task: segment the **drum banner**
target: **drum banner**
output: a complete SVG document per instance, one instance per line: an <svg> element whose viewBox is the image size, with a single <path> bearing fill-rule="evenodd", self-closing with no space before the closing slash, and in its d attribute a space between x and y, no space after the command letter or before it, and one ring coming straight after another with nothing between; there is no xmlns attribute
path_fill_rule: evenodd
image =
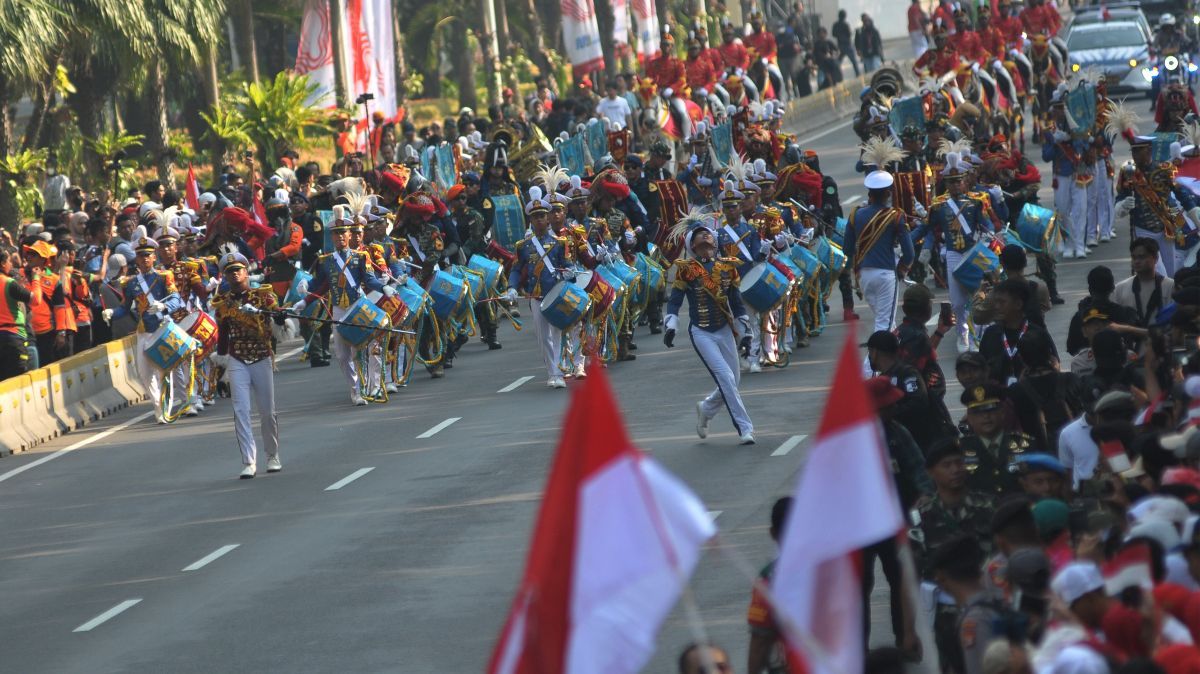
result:
<svg viewBox="0 0 1200 674"><path fill-rule="evenodd" d="M730 122L726 122L712 127L711 143L717 160L723 166L728 166L731 160L733 151L732 132L732 128Z"/></svg>
<svg viewBox="0 0 1200 674"><path fill-rule="evenodd" d="M658 180L653 182L651 187L658 192L660 207L660 223L657 233L655 242L668 262L673 262L679 255L682 250L682 242L668 244L665 240L670 231L674 226L688 211L687 192L683 184L676 180Z"/></svg>
<svg viewBox="0 0 1200 674"><path fill-rule="evenodd" d="M526 227L523 208L519 198L514 195L500 195L490 197L493 205L493 235L498 243L506 249L514 251L516 242L523 239Z"/></svg>
<svg viewBox="0 0 1200 674"><path fill-rule="evenodd" d="M586 139L588 150L590 154L593 167L608 153L606 122L597 119L589 122L586 127Z"/></svg>
<svg viewBox="0 0 1200 674"><path fill-rule="evenodd" d="M458 182L455 159L452 145L444 142L435 149L435 168L436 182L442 193Z"/></svg>
<svg viewBox="0 0 1200 674"><path fill-rule="evenodd" d="M576 134L567 140L557 144L555 150L559 165L571 175L586 175L585 142L582 135Z"/></svg>

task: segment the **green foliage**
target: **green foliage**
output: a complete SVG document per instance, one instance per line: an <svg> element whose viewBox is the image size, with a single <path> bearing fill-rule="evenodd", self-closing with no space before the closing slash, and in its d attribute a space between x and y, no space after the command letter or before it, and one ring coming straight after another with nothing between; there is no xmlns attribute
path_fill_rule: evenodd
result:
<svg viewBox="0 0 1200 674"><path fill-rule="evenodd" d="M571 87L571 78L572 72L570 64L566 56L553 49L547 48L546 54L553 72L553 76L556 82L558 91L563 92L569 91Z"/></svg>
<svg viewBox="0 0 1200 674"><path fill-rule="evenodd" d="M192 163L197 157L197 153L192 143L191 137L186 130L180 130L172 129L168 131L168 147L178 162L183 163Z"/></svg>
<svg viewBox="0 0 1200 674"><path fill-rule="evenodd" d="M308 103L314 99L318 86L306 75L294 75L288 72L280 72L274 79L258 83L243 84L241 91L228 95L228 105L245 123L245 132L259 152L261 161L272 160L281 153L300 144L310 132L327 132L325 111Z"/></svg>
<svg viewBox="0 0 1200 674"><path fill-rule="evenodd" d="M412 70L402 84L404 88L407 98L418 98L422 93L424 89L424 76L419 72Z"/></svg>
<svg viewBox="0 0 1200 674"><path fill-rule="evenodd" d="M117 158L118 152L126 152L141 145L145 139L142 134L131 134L121 131L106 131L96 138L88 140L94 152L102 159L107 177L116 194L122 194L131 187L138 184L136 174L137 162L129 157Z"/></svg>
<svg viewBox="0 0 1200 674"><path fill-rule="evenodd" d="M530 82L540 74L538 67L525 53L519 45L513 45L510 53L501 63L502 80L515 89L519 83Z"/></svg>
<svg viewBox="0 0 1200 674"><path fill-rule="evenodd" d="M228 107L220 107L212 109L212 115L203 112L199 113L209 127L203 135L204 140L217 141L224 146L226 153L239 153L251 147L253 142L249 134L249 123L243 118L239 112Z"/></svg>
<svg viewBox="0 0 1200 674"><path fill-rule="evenodd" d="M50 55L59 45L64 35L62 26L66 17L58 6L50 0L3 0L0 4L0 78L8 80L20 88L41 79L50 69ZM11 101L0 101L5 106Z"/></svg>
<svg viewBox="0 0 1200 674"><path fill-rule="evenodd" d="M0 161L0 177L4 182L4 187L13 197L22 218L33 218L41 207L43 202L42 194L37 184L37 177L45 168L47 153L45 148L34 150L26 150L14 155L9 155Z"/></svg>

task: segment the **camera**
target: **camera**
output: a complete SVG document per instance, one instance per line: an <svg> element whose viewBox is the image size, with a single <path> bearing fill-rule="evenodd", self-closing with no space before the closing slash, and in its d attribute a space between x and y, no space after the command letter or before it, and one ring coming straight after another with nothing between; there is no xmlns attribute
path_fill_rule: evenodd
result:
<svg viewBox="0 0 1200 674"><path fill-rule="evenodd" d="M364 93L359 95L356 99L355 103L361 105L368 101L376 99L374 95L370 93Z"/></svg>

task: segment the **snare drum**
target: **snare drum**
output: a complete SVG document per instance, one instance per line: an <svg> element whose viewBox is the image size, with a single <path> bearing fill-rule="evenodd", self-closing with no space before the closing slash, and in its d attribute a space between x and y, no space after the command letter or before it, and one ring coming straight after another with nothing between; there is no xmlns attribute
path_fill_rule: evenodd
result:
<svg viewBox="0 0 1200 674"><path fill-rule="evenodd" d="M792 246L790 253L792 261L798 266L803 273L806 280L810 283L819 277L822 267L821 263L815 254L805 246L797 244Z"/></svg>
<svg viewBox="0 0 1200 674"><path fill-rule="evenodd" d="M1019 215L1016 229L1021 241L1026 247L1035 252L1042 252L1048 248L1052 249L1057 233L1056 217L1054 211L1035 204L1029 203L1023 207Z"/></svg>
<svg viewBox="0 0 1200 674"><path fill-rule="evenodd" d="M431 301L429 295L415 280L410 277L405 285L399 288L397 296L403 303L406 308L403 319L399 321L393 320L393 325L398 328L412 330L425 304Z"/></svg>
<svg viewBox="0 0 1200 674"><path fill-rule="evenodd" d="M626 293L628 289L627 285L616 272L605 265L598 265L594 271L605 279L614 290L619 298Z"/></svg>
<svg viewBox="0 0 1200 674"><path fill-rule="evenodd" d="M742 298L748 305L760 313L769 311L777 306L785 297L789 286L789 282L786 276L778 269L770 264L760 263L752 267L742 279L739 286Z"/></svg>
<svg viewBox="0 0 1200 674"><path fill-rule="evenodd" d="M162 371L165 372L172 369L200 348L200 344L181 327L172 321L164 321L151 337L151 342L145 351L146 357Z"/></svg>
<svg viewBox="0 0 1200 674"><path fill-rule="evenodd" d="M492 291L497 288L503 268L501 264L487 257L479 255L472 255L468 261L467 268L481 275L482 279L482 289L485 291ZM480 298L480 293L476 292L476 297Z"/></svg>
<svg viewBox="0 0 1200 674"><path fill-rule="evenodd" d="M617 294L612 285L597 271L586 271L576 275L574 283L585 290L592 303L590 316L597 319L603 317L616 300Z"/></svg>
<svg viewBox="0 0 1200 674"><path fill-rule="evenodd" d="M202 311L197 310L191 312L179 322L179 327L199 343L199 350L195 357L197 361L202 360L215 350L219 337L217 324L212 316Z"/></svg>
<svg viewBox="0 0 1200 674"><path fill-rule="evenodd" d="M441 319L446 319L454 315L458 314L467 297L468 289L467 282L463 279L443 271L437 271L432 278L428 292L433 302L434 313Z"/></svg>
<svg viewBox="0 0 1200 674"><path fill-rule="evenodd" d="M841 247L835 244L828 237L819 237L817 241L817 246L816 255L824 267L828 268L832 276L836 276L840 274L845 265L846 257Z"/></svg>
<svg viewBox="0 0 1200 674"><path fill-rule="evenodd" d="M342 320L337 326L338 334L349 343L356 347L361 346L372 339L378 330L388 327L388 320L384 311L364 297L360 297L349 309Z"/></svg>
<svg viewBox="0 0 1200 674"><path fill-rule="evenodd" d="M381 309L387 317L391 325L399 325L405 322L409 311L408 307L401 298L398 290L396 294L391 296L385 295L378 291L373 291L367 294L367 299Z"/></svg>
<svg viewBox="0 0 1200 674"><path fill-rule="evenodd" d="M302 270L297 270L295 275L292 280L288 290L284 297L283 304L287 306L294 305L305 297L307 293L299 291L299 286L303 283L306 288L310 285L314 276Z"/></svg>
<svg viewBox="0 0 1200 674"><path fill-rule="evenodd" d="M472 297L479 299L480 295L484 288L484 279L481 273L460 265L456 265L451 268L450 273L454 276L464 280L468 286Z"/></svg>
<svg viewBox="0 0 1200 674"><path fill-rule="evenodd" d="M977 242L971 249L964 253L960 262L952 271L954 278L963 286L973 293L979 289L986 274L999 271L1000 265L998 256L986 245L982 242Z"/></svg>
<svg viewBox="0 0 1200 674"><path fill-rule="evenodd" d="M584 290L574 283L566 281L559 281L543 298L540 305L540 309L547 322L560 330L566 330L579 322L585 315L590 308L591 301L588 295Z"/></svg>

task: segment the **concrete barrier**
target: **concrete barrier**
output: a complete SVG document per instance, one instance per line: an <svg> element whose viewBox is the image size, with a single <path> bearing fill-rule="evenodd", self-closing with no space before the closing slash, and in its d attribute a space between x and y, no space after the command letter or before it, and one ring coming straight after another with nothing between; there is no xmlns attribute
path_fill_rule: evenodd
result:
<svg viewBox="0 0 1200 674"><path fill-rule="evenodd" d="M812 95L793 100L784 116L783 127L786 132L800 136L834 122L844 119L858 111L861 105L860 95L863 89L870 85L871 75L864 75L847 79L835 86L814 92ZM886 66L897 68L905 77L907 86L914 86L911 71L913 59L888 62ZM847 139L854 138L853 144L858 144L857 138L852 135ZM915 89L905 94L915 93Z"/></svg>
<svg viewBox="0 0 1200 674"><path fill-rule="evenodd" d="M131 404L144 400L146 395L136 372L136 336L131 335L120 340L101 345L53 364L0 382L0 455L24 451L97 420Z"/></svg>

